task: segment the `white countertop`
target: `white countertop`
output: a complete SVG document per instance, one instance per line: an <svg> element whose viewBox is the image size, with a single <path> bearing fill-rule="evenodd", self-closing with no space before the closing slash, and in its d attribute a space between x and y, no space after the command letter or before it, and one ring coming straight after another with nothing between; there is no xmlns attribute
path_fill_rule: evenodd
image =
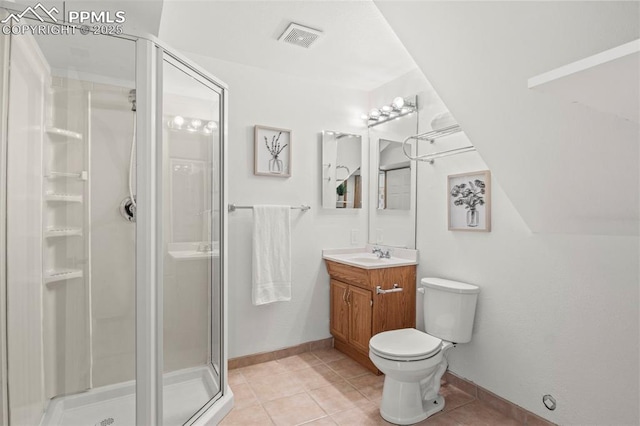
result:
<svg viewBox="0 0 640 426"><path fill-rule="evenodd" d="M219 243L217 242L209 243L212 250L201 250L207 243L199 242L188 242L184 243L168 243L168 254L176 260L188 260L207 259L219 257Z"/></svg>
<svg viewBox="0 0 640 426"><path fill-rule="evenodd" d="M371 245L367 244L365 247L353 248L325 249L322 251L323 259L329 260L340 263L365 269L375 269L414 265L418 265L418 250L398 248L380 245ZM380 258L371 252L375 248L380 248L384 251L388 250L391 256L390 258Z"/></svg>

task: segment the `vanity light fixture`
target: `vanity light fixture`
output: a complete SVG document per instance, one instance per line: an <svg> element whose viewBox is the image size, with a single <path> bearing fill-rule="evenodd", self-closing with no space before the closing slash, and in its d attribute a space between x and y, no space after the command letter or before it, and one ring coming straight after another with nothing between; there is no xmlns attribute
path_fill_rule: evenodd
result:
<svg viewBox="0 0 640 426"><path fill-rule="evenodd" d="M172 117L168 116L167 125L170 130L177 131L185 131L189 133L198 133L207 135L211 135L214 131L218 129L218 124L214 121L204 121L198 118L191 118L178 115Z"/></svg>
<svg viewBox="0 0 640 426"><path fill-rule="evenodd" d="M411 114L417 110L416 102L412 102L402 97L395 97L390 105L385 105L379 108L374 108L369 111L369 114L364 114L360 117L367 122L368 127L372 127L390 120L399 118L405 115Z"/></svg>

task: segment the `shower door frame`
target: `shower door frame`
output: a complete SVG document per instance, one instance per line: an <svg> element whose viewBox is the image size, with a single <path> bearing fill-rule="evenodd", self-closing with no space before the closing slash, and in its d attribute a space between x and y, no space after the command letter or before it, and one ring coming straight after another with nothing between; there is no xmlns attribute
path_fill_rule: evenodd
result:
<svg viewBox="0 0 640 426"><path fill-rule="evenodd" d="M213 306L212 299L211 333L213 333L213 312L219 307L220 357L219 392L196 412L185 424L192 425L216 424L229 412L233 404L233 394L227 384L227 303L228 267L227 252L228 231L227 190L228 87L205 70L174 51L152 36L140 33L101 36L128 39L136 44L135 64L136 74L135 80L137 95L136 133L137 183L136 264L135 300L136 314L136 425L162 424L163 366L163 266L162 191L167 183L162 180L162 66L166 60L220 95L219 161L218 178L220 183L219 208L220 233L219 258L220 298L218 306ZM0 34L0 41L4 46L5 55L0 58L0 86L3 90L0 99L0 246L4 252L0 257L0 424L7 424L9 408L8 404L6 307L6 261L7 243L6 236L7 144L9 71L9 54L12 35ZM16 4L0 0L0 16L4 11L19 12ZM215 272L215 263L211 261L211 277ZM213 351L213 339L209 336L211 343L209 350ZM211 215L212 228L215 215Z"/></svg>
<svg viewBox="0 0 640 426"><path fill-rule="evenodd" d="M138 205L137 220L146 224L143 228L138 221L136 229L136 425L161 424L163 416L162 398L163 382L163 232L162 220L164 187L169 184L163 180L163 113L162 109L163 81L163 66L165 61L220 95L220 163L218 168L220 187L220 242L219 251L220 267L218 272L221 284L219 312L221 341L219 351L222 362L218 394L197 411L186 423L196 425L219 421L230 409L233 403L233 395L227 384L227 326L226 322L227 290L227 197L227 126L228 92L227 86L190 61L166 49L152 37L136 39L136 90L138 117L136 138L138 142L136 155L139 159L136 176ZM221 410L213 414L209 409L220 400ZM212 305L211 334L214 328L213 313L216 307ZM211 262L211 275L215 273L214 262ZM209 336L211 342L210 351L214 352L213 339ZM214 229L213 216L210 229Z"/></svg>

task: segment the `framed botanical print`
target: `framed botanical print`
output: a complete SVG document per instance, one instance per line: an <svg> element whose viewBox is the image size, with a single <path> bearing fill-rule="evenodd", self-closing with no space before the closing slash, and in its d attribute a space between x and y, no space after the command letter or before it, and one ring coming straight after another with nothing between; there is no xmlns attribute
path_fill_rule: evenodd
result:
<svg viewBox="0 0 640 426"><path fill-rule="evenodd" d="M292 134L291 130L256 125L254 129L254 175L278 177L291 177L291 160Z"/></svg>
<svg viewBox="0 0 640 426"><path fill-rule="evenodd" d="M477 172L465 173L448 176L448 230L456 230L489 232L491 228L491 178L490 171L479 171Z"/></svg>

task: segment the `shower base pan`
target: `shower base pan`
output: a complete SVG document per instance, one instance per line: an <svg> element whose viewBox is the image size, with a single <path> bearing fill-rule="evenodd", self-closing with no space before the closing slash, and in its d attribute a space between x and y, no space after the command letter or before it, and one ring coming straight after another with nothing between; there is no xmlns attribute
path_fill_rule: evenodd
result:
<svg viewBox="0 0 640 426"><path fill-rule="evenodd" d="M122 383L97 388L81 393L52 399L49 404L41 422L39 426L130 426L135 425L135 381ZM219 388L210 367L203 366L171 372L164 375L163 399L164 425L182 425L197 411L218 393Z"/></svg>

